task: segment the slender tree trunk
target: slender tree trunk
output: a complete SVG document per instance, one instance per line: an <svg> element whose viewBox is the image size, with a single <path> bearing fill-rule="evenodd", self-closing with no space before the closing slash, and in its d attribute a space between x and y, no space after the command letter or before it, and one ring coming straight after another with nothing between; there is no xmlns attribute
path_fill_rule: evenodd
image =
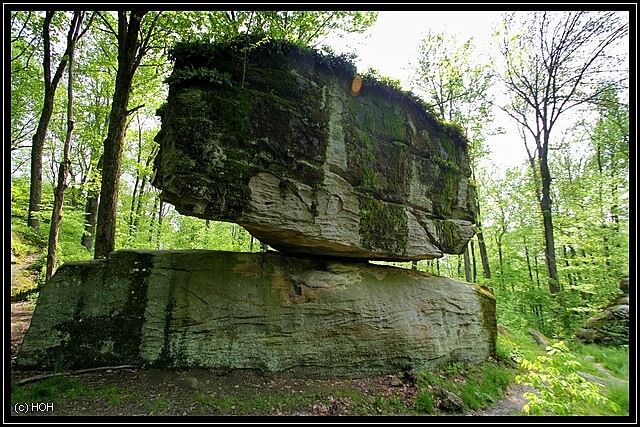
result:
<svg viewBox="0 0 640 427"><path fill-rule="evenodd" d="M503 256L501 240L503 235L499 235L501 236L496 237L496 241L497 245L499 262L500 278L500 283L504 290L504 269Z"/></svg>
<svg viewBox="0 0 640 427"><path fill-rule="evenodd" d="M39 214L42 195L42 161L45 141L49 124L53 113L55 93L59 82L67 63L69 45L67 48L56 70L55 75L51 79L51 58L50 25L56 11L47 11L44 19L42 35L44 47L43 45L44 95L43 106L36 131L32 139L31 160L31 167L30 171L31 175L28 218L27 221L28 226L39 231L40 223Z"/></svg>
<svg viewBox="0 0 640 427"><path fill-rule="evenodd" d="M134 222L136 222L136 197L139 185L141 180L141 176L144 172L140 170L140 166L142 161L142 129L140 125L139 116L137 116L138 124L138 135L137 166L137 170L134 187L132 195L129 218L129 239L130 241L134 232Z"/></svg>
<svg viewBox="0 0 640 427"><path fill-rule="evenodd" d="M84 232L80 242L87 250L91 250L93 246L99 201L99 192L97 189L98 183L100 180L101 172L103 165L104 157L102 154L98 161L96 171L90 179L84 215L85 217Z"/></svg>
<svg viewBox="0 0 640 427"><path fill-rule="evenodd" d="M148 240L150 244L152 243L155 230L155 228L156 216L158 212L159 196L155 196L154 199L151 217L149 225L149 238Z"/></svg>
<svg viewBox="0 0 640 427"><path fill-rule="evenodd" d="M552 218L550 190L551 184L551 177L547 162L546 150L539 158L540 162L540 174L542 183L540 205L542 213L544 230L545 244L545 258L549 280L549 290L551 294L559 294L560 288L555 255L555 245Z"/></svg>
<svg viewBox="0 0 640 427"><path fill-rule="evenodd" d="M572 274L570 271L569 255L567 249L566 245L562 245L562 249L565 266L566 268L567 266L567 279L570 286L574 286L575 282Z"/></svg>
<svg viewBox="0 0 640 427"><path fill-rule="evenodd" d="M533 275L530 258L526 237L524 238L523 239L523 245L525 253L525 257L527 265L528 273L530 284L533 284Z"/></svg>
<svg viewBox="0 0 640 427"><path fill-rule="evenodd" d="M418 269L418 261L411 261L411 270L413 270L417 271Z"/></svg>
<svg viewBox="0 0 640 427"><path fill-rule="evenodd" d="M480 208L479 203L476 203L476 209L478 213L477 227L478 231L476 235L477 237L483 271L483 276L488 279L492 279L491 278L490 266L486 247L482 227L480 217Z"/></svg>
<svg viewBox="0 0 640 427"><path fill-rule="evenodd" d="M533 257L534 261L534 269L536 278L536 282L537 288L540 288L540 281L539 270L538 261L538 257L537 255Z"/></svg>
<svg viewBox="0 0 640 427"><path fill-rule="evenodd" d="M158 225L156 235L156 250L160 250L161 246L160 244L161 238L161 234L162 226L164 215L163 211L164 209L164 202L160 199L159 198L158 220Z"/></svg>
<svg viewBox="0 0 640 427"><path fill-rule="evenodd" d="M118 194L122 155L126 128L127 108L132 86L134 74L141 59L139 50L140 46L139 36L142 19L147 11L132 11L128 24L126 20L126 12L119 10L118 27L118 70L116 76L114 95L111 110L107 137L104 142L104 149L105 163L103 168L95 247L95 259L104 258L115 249L116 221Z"/></svg>
<svg viewBox="0 0 640 427"><path fill-rule="evenodd" d="M469 253L469 245L468 243L465 247L464 254L463 253L464 260L464 264L465 280L470 283L472 282L471 268L470 264Z"/></svg>
<svg viewBox="0 0 640 427"><path fill-rule="evenodd" d="M49 280L55 271L59 231L64 201L64 195L67 184L68 173L71 165L70 156L71 139L74 127L73 112L73 63L75 50L75 46L80 34L80 30L84 16L84 12L74 12L74 14L68 35L67 48L69 68L68 73L68 80L67 121L67 132L64 144L63 155L59 167L58 180L54 196L54 205L52 213L49 233L48 248L46 267L45 280Z"/></svg>
<svg viewBox="0 0 640 427"><path fill-rule="evenodd" d="M471 240L470 241L471 258L472 268L472 273L473 283L477 283L477 268L475 252L473 239Z"/></svg>

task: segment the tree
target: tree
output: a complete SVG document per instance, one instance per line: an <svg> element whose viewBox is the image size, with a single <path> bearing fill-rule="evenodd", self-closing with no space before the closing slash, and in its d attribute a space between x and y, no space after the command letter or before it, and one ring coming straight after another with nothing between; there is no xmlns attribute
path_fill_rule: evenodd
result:
<svg viewBox="0 0 640 427"><path fill-rule="evenodd" d="M88 250L92 250L95 231L103 160L102 151L102 145L107 133L110 110L110 99L113 95L114 85L113 75L116 70L116 54L112 48L112 41L102 32L92 31L84 41L84 46L79 53L78 70L78 100L79 120L85 125L79 128L78 135L79 144L75 157L78 162L80 178L79 184L82 188L85 199L85 225L81 240L81 244Z"/></svg>
<svg viewBox="0 0 640 427"><path fill-rule="evenodd" d="M49 233L45 280L50 279L55 269L58 238L60 223L62 216L62 211L67 178L71 163L70 157L71 141L74 126L73 113L73 87L74 81L73 66L75 50L78 41L83 34L88 29L90 24L81 32L82 24L85 16L85 12L76 11L73 15L67 39L68 80L67 117L67 132L64 144L63 155L59 166L58 181L54 196L54 205L52 213Z"/></svg>
<svg viewBox="0 0 640 427"><path fill-rule="evenodd" d="M443 119L461 126L471 142L469 149L472 180L475 184L475 172L478 162L487 153L483 146L487 135L491 132L486 124L491 121L489 90L492 78L487 64L482 64L472 60L475 49L472 38L461 44L445 34L436 34L429 32L421 42L418 63L415 69L414 83ZM480 218L480 207L477 203L477 235L485 278L491 278L490 268ZM469 251L469 245L466 246L464 255L465 277L468 282L475 281L475 274L472 275ZM475 265L475 256L472 263Z"/></svg>
<svg viewBox="0 0 640 427"><path fill-rule="evenodd" d="M58 85L68 61L69 49L68 44L52 77L51 73L51 63L52 59L51 44L51 25L56 13L55 11L47 11L42 26L43 54L44 86L44 99L41 112L36 131L32 138L31 161L31 179L28 218L27 222L29 226L37 230L40 228L40 221L38 217L42 195L42 162L44 146L48 127L53 113L55 93ZM72 34L71 27L68 34Z"/></svg>
<svg viewBox="0 0 640 427"><path fill-rule="evenodd" d="M281 39L311 47L318 47L329 34L361 33L374 24L377 19L377 12L343 11L213 11L197 16L187 15L190 22L189 28L193 27L193 21L197 22L201 36L205 39L220 41L245 33L262 34L272 38ZM202 22L203 15L207 19Z"/></svg>
<svg viewBox="0 0 640 427"><path fill-rule="evenodd" d="M116 37L118 49L118 66L112 103L107 136L104 142L104 162L102 170L102 179L97 221L97 230L95 242L95 258L105 258L107 254L115 249L116 219L120 173L127 116L134 111L128 110L128 106L134 75L144 56L151 48L151 41L160 13L153 13L149 15L149 21L143 26L143 20L148 11L136 10L128 13L124 11L118 11L117 31L113 29L110 18L102 14L99 15L108 29Z"/></svg>
<svg viewBox="0 0 640 427"><path fill-rule="evenodd" d="M552 133L558 122L567 112L597 100L599 95L608 85L592 86L606 75L607 70L617 71L616 58L612 50L619 41L628 35L628 25L619 13L578 11L557 13L537 12L523 14L505 16L501 44L505 67L501 77L511 97L511 104L501 108L532 136L535 144L534 150L527 147L530 153L535 153L541 185L538 203L542 214L545 243L545 259L549 281L549 293L558 294L561 290L557 269L552 213L551 187L552 177L549 169L548 158Z"/></svg>
<svg viewBox="0 0 640 427"><path fill-rule="evenodd" d="M15 164L12 168L12 174L30 161L28 156L22 154L31 148L31 140L37 128L38 118L36 112L42 110L42 101L44 97L42 84L43 78L43 71L37 64L40 48L42 25L42 17L33 12L20 11L12 13L11 18L11 140L10 146L12 159Z"/></svg>

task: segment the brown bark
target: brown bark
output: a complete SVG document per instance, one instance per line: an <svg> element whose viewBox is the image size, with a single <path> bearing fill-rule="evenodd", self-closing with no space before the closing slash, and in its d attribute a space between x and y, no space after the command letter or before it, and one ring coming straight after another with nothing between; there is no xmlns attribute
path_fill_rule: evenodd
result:
<svg viewBox="0 0 640 427"><path fill-rule="evenodd" d="M58 239L64 201L64 196L67 185L67 178L71 163L70 159L71 139L74 127L73 112L73 63L76 43L81 35L80 30L84 16L84 12L74 12L67 39L67 48L69 68L68 73L67 127L63 151L63 155L59 167L58 180L54 196L54 206L52 212L49 234L45 279L49 280L55 271Z"/></svg>
<svg viewBox="0 0 640 427"><path fill-rule="evenodd" d="M492 279L491 278L490 266L485 242L480 219L480 207L478 202L476 208L478 215L477 225L478 231L476 235L477 237L483 271L483 276L488 279Z"/></svg>
<svg viewBox="0 0 640 427"><path fill-rule="evenodd" d="M468 243L465 247L464 254L463 253L464 260L464 264L465 280L470 283L472 282L471 268L470 263L469 250L469 246Z"/></svg>
<svg viewBox="0 0 640 427"><path fill-rule="evenodd" d="M557 269L555 245L551 207L552 202L550 196L551 180L551 176L547 161L547 157L548 141L544 141L544 147L540 147L539 162L541 182L541 191L540 206L542 211L545 243L545 259L549 280L549 290L551 294L556 294L560 292L560 287Z"/></svg>
<svg viewBox="0 0 640 427"><path fill-rule="evenodd" d="M38 230L40 226L40 221L39 216L42 193L42 160L44 148L44 144L46 137L49 123L51 119L54 107L54 99L56 90L63 73L66 66L69 52L69 45L67 48L55 72L53 79L51 76L51 54L50 25L56 11L47 11L44 19L42 35L43 37L44 51L43 60L44 82L45 87L43 105L36 132L32 139L31 162L31 174L29 204L28 216L27 223L29 227Z"/></svg>
<svg viewBox="0 0 640 427"><path fill-rule="evenodd" d="M142 20L147 11L132 11L128 23L125 11L118 11L118 68L107 136L104 142L104 162L96 231L95 250L94 258L104 258L115 249L116 219L119 183L124 141L124 136L126 129L127 107L132 88L132 81L136 70L142 58L144 47L139 37Z"/></svg>
<svg viewBox="0 0 640 427"><path fill-rule="evenodd" d="M529 252L527 244L526 238L524 238L523 245L525 253L525 257L527 265L529 279L532 284L533 282L533 275L530 258Z"/></svg>
<svg viewBox="0 0 640 427"><path fill-rule="evenodd" d="M97 164L97 172L91 179L89 187L85 209L85 226L83 235L81 239L81 243L87 250L91 250L93 246L99 201L99 192L96 187L100 179L102 169L105 156L101 155Z"/></svg>

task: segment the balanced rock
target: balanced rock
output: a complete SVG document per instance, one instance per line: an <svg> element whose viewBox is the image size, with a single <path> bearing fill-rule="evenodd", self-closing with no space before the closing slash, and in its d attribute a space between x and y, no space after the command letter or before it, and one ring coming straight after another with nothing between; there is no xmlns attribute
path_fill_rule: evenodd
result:
<svg viewBox="0 0 640 427"><path fill-rule="evenodd" d="M358 262L343 262L286 256L276 253L239 253L208 251L127 251L114 252L106 259L63 264L41 290L37 306L17 360L19 367L42 369L63 366L69 369L126 364L160 368L207 368L223 372L238 369L258 370L268 374L303 377L356 377L428 370L455 360L478 362L495 355L496 335L495 299L491 294L474 285L410 270Z"/></svg>
<svg viewBox="0 0 640 427"><path fill-rule="evenodd" d="M475 230L476 194L469 167L467 140L457 127L442 124L417 98L371 78L357 76L353 65L338 58L276 41L243 40L224 44L181 43L173 49L174 67L167 102L158 112L162 119L153 184L161 190L161 198L173 204L181 214L238 223L261 241L284 253L404 261L441 257L445 253L461 254Z"/></svg>

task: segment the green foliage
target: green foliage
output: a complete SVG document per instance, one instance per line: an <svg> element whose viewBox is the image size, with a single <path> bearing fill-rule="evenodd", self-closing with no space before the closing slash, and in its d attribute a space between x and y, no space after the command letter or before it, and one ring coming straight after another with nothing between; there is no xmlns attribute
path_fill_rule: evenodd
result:
<svg viewBox="0 0 640 427"><path fill-rule="evenodd" d="M402 86L400 80L381 75L378 71L370 67L362 76L364 80L370 80L368 79L374 80L383 85L385 85L394 89L397 91L402 91Z"/></svg>
<svg viewBox="0 0 640 427"><path fill-rule="evenodd" d="M608 386L604 393L608 399L617 405L610 405L604 408L604 415L629 415L629 386L627 382L627 385L615 384ZM588 408L585 412L591 413Z"/></svg>
<svg viewBox="0 0 640 427"><path fill-rule="evenodd" d="M430 414L434 413L435 409L435 404L434 399L430 392L426 391L418 393L415 403L415 410L419 412L419 413Z"/></svg>
<svg viewBox="0 0 640 427"><path fill-rule="evenodd" d="M621 378L625 379L629 378L629 350L628 345L615 347L606 346L594 344L586 344L576 341L571 341L568 345L571 350L577 355L582 356L592 356L595 360L595 362L600 364L606 369ZM598 374L598 371L593 372Z"/></svg>
<svg viewBox="0 0 640 427"><path fill-rule="evenodd" d="M61 401L66 397L74 398L84 393L86 389L78 379L64 376L55 376L40 382L19 386L12 383L11 396L11 404L30 402L49 402L53 403Z"/></svg>
<svg viewBox="0 0 640 427"><path fill-rule="evenodd" d="M459 397L465 408L475 410L484 408L496 402L503 397L506 390L513 380L514 374L514 368L508 364L492 362L486 362L480 365L474 365L460 361L453 361L434 372L421 372L417 381L418 392L415 402L415 410L421 413L434 413L440 404L434 396L435 389L443 389Z"/></svg>
<svg viewBox="0 0 640 427"><path fill-rule="evenodd" d="M190 69L186 68L176 69L164 82L168 84L177 84L187 82L200 82L208 84L224 84L230 86L231 84L231 75L228 73L219 73L216 69L194 68Z"/></svg>
<svg viewBox="0 0 640 427"><path fill-rule="evenodd" d="M600 406L607 405L614 410L618 410L618 406L600 393L598 386L580 376L577 370L582 366L562 341L547 347L547 355L537 357L533 362L526 359L521 360L521 365L528 373L516 377L516 382L534 387L538 393L525 393L524 397L530 402L523 409L526 414L543 415L547 414L560 415L580 415L579 404L585 403L590 406Z"/></svg>

